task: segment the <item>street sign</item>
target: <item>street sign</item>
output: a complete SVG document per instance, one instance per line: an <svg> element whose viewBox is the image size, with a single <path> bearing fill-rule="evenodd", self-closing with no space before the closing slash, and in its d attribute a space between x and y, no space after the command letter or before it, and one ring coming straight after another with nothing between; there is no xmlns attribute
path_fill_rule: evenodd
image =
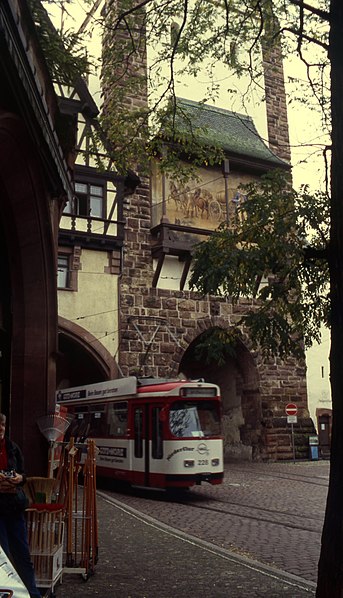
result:
<svg viewBox="0 0 343 598"><path fill-rule="evenodd" d="M293 452L293 460L295 464L295 450L294 433L293 424L297 424L297 417L298 409L296 404L294 403L290 403L286 405L285 410L287 417L287 423L291 425L292 446Z"/></svg>
<svg viewBox="0 0 343 598"><path fill-rule="evenodd" d="M285 410L287 416L296 416L298 412L298 409L296 404L294 403L290 403L286 405Z"/></svg>

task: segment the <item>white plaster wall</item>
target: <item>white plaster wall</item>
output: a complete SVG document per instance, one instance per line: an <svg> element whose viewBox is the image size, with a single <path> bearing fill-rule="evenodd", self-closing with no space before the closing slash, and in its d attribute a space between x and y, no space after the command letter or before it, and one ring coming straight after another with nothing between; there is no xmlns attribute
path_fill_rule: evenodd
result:
<svg viewBox="0 0 343 598"><path fill-rule="evenodd" d="M317 429L316 409L321 408L332 409L329 370L330 331L324 327L322 330L322 343L316 344L308 350L306 354L307 374L308 404L311 418Z"/></svg>
<svg viewBox="0 0 343 598"><path fill-rule="evenodd" d="M104 252L82 249L81 260L82 269L78 271L78 291L58 290L58 309L59 315L82 327L95 336L113 356L117 353L118 346L118 330L119 326L118 309L118 276L104 272L104 268L108 265L108 253Z"/></svg>
<svg viewBox="0 0 343 598"><path fill-rule="evenodd" d="M157 288L175 290L180 290L180 282L184 265L184 263L179 261L177 257L173 256L165 256L164 263L158 281ZM189 290L188 282L189 278L189 274L185 283L184 290ZM153 260L153 267L155 271L157 264L157 260Z"/></svg>

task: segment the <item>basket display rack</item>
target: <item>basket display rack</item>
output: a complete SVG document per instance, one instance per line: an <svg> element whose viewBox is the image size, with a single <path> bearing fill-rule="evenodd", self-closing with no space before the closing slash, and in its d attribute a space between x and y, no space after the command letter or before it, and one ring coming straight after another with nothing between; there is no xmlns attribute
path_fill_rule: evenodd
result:
<svg viewBox="0 0 343 598"><path fill-rule="evenodd" d="M60 505L48 504L36 504L27 510L27 521L28 537L32 561L35 569L37 587L46 590L51 598L54 596L55 586L59 581L62 582L63 568L64 521L64 512Z"/></svg>

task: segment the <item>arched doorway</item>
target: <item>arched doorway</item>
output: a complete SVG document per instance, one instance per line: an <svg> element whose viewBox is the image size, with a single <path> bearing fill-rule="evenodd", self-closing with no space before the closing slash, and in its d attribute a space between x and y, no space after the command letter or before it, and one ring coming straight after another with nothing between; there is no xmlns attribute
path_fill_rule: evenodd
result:
<svg viewBox="0 0 343 598"><path fill-rule="evenodd" d="M118 370L114 359L101 343L90 333L83 328L68 320L59 316L59 321L58 348L57 371L57 389L67 388L86 384L90 384L116 378L118 377Z"/></svg>
<svg viewBox="0 0 343 598"><path fill-rule="evenodd" d="M241 341L237 341L235 347L223 353L219 359L213 356L206 355L206 351L199 351L199 347L203 344L204 337L208 337L219 328L213 328L198 336L189 346L182 358L179 369L186 376L193 379L199 378L220 385L223 404L223 417L224 451L226 459L234 458L241 459L258 459L261 451L261 405L259 389L259 380L255 362L250 352Z"/></svg>

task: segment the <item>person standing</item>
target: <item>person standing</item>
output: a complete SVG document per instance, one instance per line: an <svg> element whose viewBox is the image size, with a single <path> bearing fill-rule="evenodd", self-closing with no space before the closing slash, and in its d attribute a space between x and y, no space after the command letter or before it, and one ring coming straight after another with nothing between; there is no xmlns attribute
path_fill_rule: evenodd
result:
<svg viewBox="0 0 343 598"><path fill-rule="evenodd" d="M5 436L6 426L6 416L0 412L0 544L3 550L11 560L17 572L32 598L41 598L41 594L36 585L34 569L30 555L25 516L25 510L28 505L28 500L22 488L26 479L24 471L24 461L22 453L18 445Z"/></svg>

